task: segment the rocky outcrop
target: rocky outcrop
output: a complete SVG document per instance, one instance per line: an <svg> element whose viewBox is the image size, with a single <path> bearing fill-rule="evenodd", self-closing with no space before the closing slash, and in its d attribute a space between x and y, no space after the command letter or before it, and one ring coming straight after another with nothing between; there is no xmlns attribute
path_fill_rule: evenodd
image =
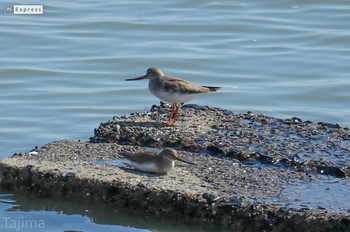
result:
<svg viewBox="0 0 350 232"><path fill-rule="evenodd" d="M51 143L27 153L19 154L3 159L0 163L3 187L35 191L40 194L76 197L81 200L95 200L120 207L137 208L155 215L181 218L187 220L197 220L203 223L215 224L227 228L245 231L277 230L282 231L343 231L350 230L349 194L350 140L349 130L333 124L304 121L298 118L280 119L250 113L236 114L222 109L191 105L187 105L182 108L177 126L165 126L162 122L168 109L164 106L153 106L149 112L135 113L121 117L115 117L108 122L101 124L89 142L75 141L60 141ZM119 160L118 152L160 148L171 147L177 149L179 156L197 164L176 163L175 169L167 175L162 175L143 173L123 165Z"/></svg>

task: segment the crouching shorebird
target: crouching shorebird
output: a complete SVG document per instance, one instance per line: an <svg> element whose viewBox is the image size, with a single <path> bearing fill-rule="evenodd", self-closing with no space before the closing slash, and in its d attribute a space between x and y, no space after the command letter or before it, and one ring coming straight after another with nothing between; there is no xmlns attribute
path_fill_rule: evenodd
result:
<svg viewBox="0 0 350 232"><path fill-rule="evenodd" d="M169 120L165 123L168 125L175 125L177 119L179 108L179 104L188 102L192 100L200 94L218 90L222 87L203 86L197 85L187 81L165 75L160 69L156 68L148 68L146 75L136 78L126 79L126 81L132 81L136 80L149 79L148 87L151 93L163 101L170 103L172 103L172 110L169 116Z"/></svg>
<svg viewBox="0 0 350 232"><path fill-rule="evenodd" d="M190 164L195 164L185 160L177 156L177 151L171 148L166 148L159 153L152 151L144 151L135 153L125 152L118 153L122 156L129 160L134 167L139 170L145 172L164 174L166 174L172 170L175 166L175 160L181 161Z"/></svg>

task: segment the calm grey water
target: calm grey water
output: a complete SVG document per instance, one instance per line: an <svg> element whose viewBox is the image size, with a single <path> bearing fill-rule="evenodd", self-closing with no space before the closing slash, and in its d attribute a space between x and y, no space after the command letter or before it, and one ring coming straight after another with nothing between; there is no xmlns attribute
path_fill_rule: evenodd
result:
<svg viewBox="0 0 350 232"><path fill-rule="evenodd" d="M350 69L350 1L323 1L290 0L284 1L154 1L56 1L29 0L18 4L44 4L44 15L14 15L6 12L6 8L13 5L13 1L0 2L0 157L5 157L17 152L27 151L37 145L41 146L50 141L62 139L79 139L86 140L93 135L93 128L116 115L121 115L149 109L151 105L160 102L147 91L147 81L125 82L123 79L143 75L148 67L156 66L162 69L165 73L205 85L216 85L224 87L222 91L201 96L192 103L224 108L240 113L248 111L284 118L299 117L304 120L332 122L349 127ZM54 231L77 229L84 231L112 231L124 228L117 221L102 225L78 211L67 214L58 212L55 208L45 208L41 211L34 208L23 209L18 201L15 196L10 196L11 202L1 203L0 220L4 217L20 217L24 215L46 219L46 227ZM8 210L19 204L17 211ZM62 222L62 226L56 225L56 221ZM4 219L0 224L4 230Z"/></svg>

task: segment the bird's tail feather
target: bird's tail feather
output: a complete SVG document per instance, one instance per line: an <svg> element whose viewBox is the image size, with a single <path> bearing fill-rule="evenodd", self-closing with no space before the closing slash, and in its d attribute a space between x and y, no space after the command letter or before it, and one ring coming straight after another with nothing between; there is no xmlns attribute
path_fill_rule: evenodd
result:
<svg viewBox="0 0 350 232"><path fill-rule="evenodd" d="M221 89L222 89L222 87L218 87L208 86L202 86L207 88L211 91L217 91Z"/></svg>

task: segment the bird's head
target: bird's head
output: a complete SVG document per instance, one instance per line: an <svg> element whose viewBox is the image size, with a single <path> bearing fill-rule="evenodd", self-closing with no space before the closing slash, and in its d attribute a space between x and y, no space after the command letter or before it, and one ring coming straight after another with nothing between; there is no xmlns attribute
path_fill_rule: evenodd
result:
<svg viewBox="0 0 350 232"><path fill-rule="evenodd" d="M148 69L146 74L143 76L135 78L126 79L126 81L131 81L138 80L147 79L151 80L155 78L164 77L164 73L159 69L154 67Z"/></svg>
<svg viewBox="0 0 350 232"><path fill-rule="evenodd" d="M177 156L177 151L171 148L165 148L161 153L161 155L165 157L166 159L171 160L171 161L176 160L190 164L194 164L194 163L187 161Z"/></svg>

